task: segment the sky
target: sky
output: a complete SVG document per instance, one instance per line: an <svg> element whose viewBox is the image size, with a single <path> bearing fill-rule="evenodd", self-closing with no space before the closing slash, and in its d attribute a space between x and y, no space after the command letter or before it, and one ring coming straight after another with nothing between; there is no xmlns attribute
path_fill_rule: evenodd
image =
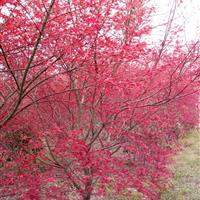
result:
<svg viewBox="0 0 200 200"><path fill-rule="evenodd" d="M178 6L176 12L175 19L174 21L184 28L184 33L181 37L186 43L192 40L200 40L200 0L182 0L182 2L180 6ZM162 39L165 31L166 26L159 26L162 24L167 22L169 16L170 10L172 7L173 3L177 1L181 1L181 0L149 0L150 4L154 5L156 8L156 13L153 14L153 19L152 23L153 27L157 27L152 30L152 39L155 40ZM1 12L2 12L6 15L9 15L9 11L7 8L3 8Z"/></svg>
<svg viewBox="0 0 200 200"><path fill-rule="evenodd" d="M177 7L175 16L174 20L176 23L184 28L184 34L181 36L183 41L188 42L192 40L196 40L195 41L200 39L200 0L183 0L180 6ZM153 23L152 21L153 26L158 27L153 30L153 35L155 39L158 39L158 37L162 37L164 33L165 27L166 26L157 26L159 25L167 22L169 16L170 10L171 9L173 4L173 3L178 0L150 0L151 3L157 8L153 18Z"/></svg>

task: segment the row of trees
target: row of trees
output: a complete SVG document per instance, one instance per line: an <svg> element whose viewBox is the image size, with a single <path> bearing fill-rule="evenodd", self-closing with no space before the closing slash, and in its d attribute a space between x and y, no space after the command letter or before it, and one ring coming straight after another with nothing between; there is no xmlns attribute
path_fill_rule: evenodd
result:
<svg viewBox="0 0 200 200"><path fill-rule="evenodd" d="M149 199L159 199L159 193L165 186L171 174L167 169L170 158L176 151L177 139L187 130L198 125L198 111L197 107L200 70L199 65L199 42L191 43L186 50L179 42L173 41L169 37L175 9L172 9L164 38L158 46L150 47L145 41L145 36L150 34L151 29L149 18L153 11L144 0L96 0L92 1L72 0L34 0L28 1L14 0L2 0L0 4L0 130L0 197L13 197L19 199L81 199L85 200L105 196L109 188L118 194L133 188L140 192Z"/></svg>

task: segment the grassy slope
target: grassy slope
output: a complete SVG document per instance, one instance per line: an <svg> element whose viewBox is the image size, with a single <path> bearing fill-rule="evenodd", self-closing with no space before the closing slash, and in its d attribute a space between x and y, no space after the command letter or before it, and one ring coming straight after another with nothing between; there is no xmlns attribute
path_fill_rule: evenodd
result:
<svg viewBox="0 0 200 200"><path fill-rule="evenodd" d="M181 141L185 147L183 151L178 154L174 159L175 159L175 163L173 164L172 169L175 174L175 176L172 180L172 182L173 186L164 191L163 192L161 200L200 200L200 132L196 131L193 131L193 133L189 134Z"/></svg>
<svg viewBox="0 0 200 200"><path fill-rule="evenodd" d="M174 172L175 176L171 181L170 185L174 185L162 192L162 195L161 200L200 200L200 130L199 132L195 130L190 134L189 134L181 140L181 144L182 143L184 148L183 151L179 152L174 158L174 163L171 167L172 171ZM116 197L112 197L112 195L107 198L101 199L104 200L142 200L141 196L139 194L135 193L136 194L131 197L120 196Z"/></svg>

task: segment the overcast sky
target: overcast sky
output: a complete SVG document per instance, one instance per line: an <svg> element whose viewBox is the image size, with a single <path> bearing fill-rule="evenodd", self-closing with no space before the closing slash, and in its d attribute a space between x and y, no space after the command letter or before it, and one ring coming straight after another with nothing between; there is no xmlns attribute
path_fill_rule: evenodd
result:
<svg viewBox="0 0 200 200"><path fill-rule="evenodd" d="M184 2L177 8L174 22L178 23L178 24L184 28L184 35L182 36L182 40L186 41L184 42L188 42L191 40L200 40L200 0L182 0ZM150 0L150 4L153 4L156 8L156 13L154 13L153 22L152 21L153 26L157 27L153 30L152 34L153 36L153 40L158 41L158 39L162 39L165 31L165 26L159 26L158 28L157 26L167 22L172 4L176 1L181 1L181 0ZM7 8L5 8L1 11L6 15L9 15L9 12ZM1 18L0 21L1 23Z"/></svg>
<svg viewBox="0 0 200 200"><path fill-rule="evenodd" d="M176 11L175 20L173 20L184 28L184 33L183 40L185 40L188 42L191 40L196 40L200 39L200 0L183 0L183 2L180 7L178 6ZM153 18L153 26L156 26L161 24L167 22L171 7L172 7L173 2L178 0L151 0L151 3L157 7L155 15ZM153 32L155 38L158 39L158 37L162 37L164 26L155 29Z"/></svg>

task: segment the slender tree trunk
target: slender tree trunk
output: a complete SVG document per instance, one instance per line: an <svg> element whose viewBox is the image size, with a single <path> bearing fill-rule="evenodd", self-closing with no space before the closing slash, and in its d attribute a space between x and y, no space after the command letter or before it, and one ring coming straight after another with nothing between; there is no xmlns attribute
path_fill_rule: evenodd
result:
<svg viewBox="0 0 200 200"><path fill-rule="evenodd" d="M83 198L83 200L90 200L91 196L91 193L89 192L85 194Z"/></svg>
<svg viewBox="0 0 200 200"><path fill-rule="evenodd" d="M86 182L83 196L83 200L90 200L91 198L92 188L91 190L92 182L92 178L91 178ZM85 171L84 169L85 175L89 175L90 174L90 170L89 169L85 169Z"/></svg>

